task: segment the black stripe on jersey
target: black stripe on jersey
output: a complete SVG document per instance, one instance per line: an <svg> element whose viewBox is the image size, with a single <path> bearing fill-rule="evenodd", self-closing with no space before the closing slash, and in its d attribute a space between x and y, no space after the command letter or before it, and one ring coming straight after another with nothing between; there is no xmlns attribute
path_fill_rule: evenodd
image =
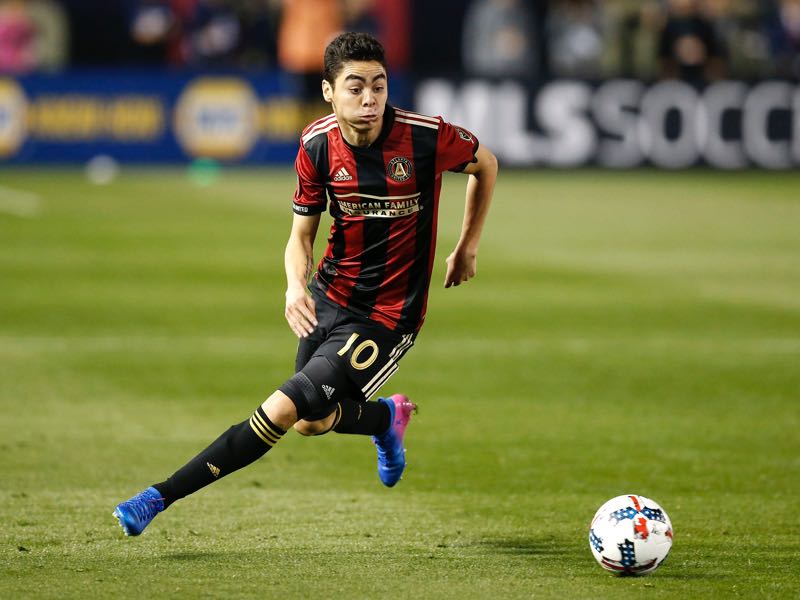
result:
<svg viewBox="0 0 800 600"><path fill-rule="evenodd" d="M397 330L412 330L418 327L422 312L429 283L427 272L430 260L435 204L435 166L438 131L425 127L412 127L412 140L417 189L421 192L420 203L422 209L418 214L416 226L416 245L414 261L409 273L408 290L398 324Z"/></svg>
<svg viewBox="0 0 800 600"><path fill-rule="evenodd" d="M363 223L363 254L369 260L362 260L361 268L353 289L351 298L357 298L359 306L350 306L357 310L369 310L373 308L385 276L391 219L373 218L364 218ZM356 164L359 192L388 197L388 186L386 182L386 170L382 147L378 146L354 149L354 156Z"/></svg>
<svg viewBox="0 0 800 600"><path fill-rule="evenodd" d="M332 249L332 257L323 256L321 263L317 272L315 279L318 288L325 294L337 275L337 267L339 260L337 257L343 256L346 250L346 245L345 234L342 227L332 227L331 237L329 241ZM330 212L334 219L341 215L341 211L337 210L335 202L330 202Z"/></svg>

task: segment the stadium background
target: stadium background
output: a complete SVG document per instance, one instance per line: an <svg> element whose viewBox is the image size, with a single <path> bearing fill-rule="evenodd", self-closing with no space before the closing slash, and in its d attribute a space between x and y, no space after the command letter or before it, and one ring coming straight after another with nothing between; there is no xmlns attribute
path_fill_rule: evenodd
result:
<svg viewBox="0 0 800 600"><path fill-rule="evenodd" d="M326 40L341 27L368 30L386 40L392 77L392 102L426 113L442 114L475 131L506 165L571 167L592 164L621 168L644 165L677 168L703 163L720 168L790 168L800 164L800 142L796 133L800 119L799 9L795 1L757 2L722 0L656 2L524 1L436 2L359 0L269 1L149 1L35 0L31 2L3 2L0 15L0 89L0 158L10 163L84 161L99 153L123 161L145 162L208 159L237 163L288 163L293 158L298 130L326 108L319 106L319 57Z"/></svg>
<svg viewBox="0 0 800 600"><path fill-rule="evenodd" d="M731 0L609 1L423 0L0 0L0 524L0 597L487 597L794 597L800 548L793 530L800 486L798 391L800 387L800 176L800 2ZM298 129L326 108L318 100L320 51L329 37L343 28L375 32L389 49L391 101L471 128L500 158L502 170L474 281L456 290L440 290L443 258L459 235L464 179L447 174L428 324L392 384L418 400L422 409L409 431L409 471L396 490L380 488L369 442L337 436L308 440L289 435L263 462L170 509L141 540L124 540L110 515L115 503L169 472L225 427L247 414L291 369L295 343L283 320L283 248L288 231ZM675 549L664 567L647 579L615 580L594 565L585 535L590 517L607 498L630 491L652 497L668 510L676 529Z"/></svg>

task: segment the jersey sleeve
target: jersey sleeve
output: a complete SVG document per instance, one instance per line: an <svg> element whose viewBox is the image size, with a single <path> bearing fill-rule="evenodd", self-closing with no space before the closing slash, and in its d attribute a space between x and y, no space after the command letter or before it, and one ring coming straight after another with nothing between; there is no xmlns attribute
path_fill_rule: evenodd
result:
<svg viewBox="0 0 800 600"><path fill-rule="evenodd" d="M470 132L463 128L441 121L437 143L436 162L436 173L447 171L461 172L469 163L476 162L476 155L479 145L477 138Z"/></svg>
<svg viewBox="0 0 800 600"><path fill-rule="evenodd" d="M321 178L306 150L301 143L295 163L295 168L297 176L297 185L293 200L293 212L302 215L314 215L325 211L327 203L325 188Z"/></svg>

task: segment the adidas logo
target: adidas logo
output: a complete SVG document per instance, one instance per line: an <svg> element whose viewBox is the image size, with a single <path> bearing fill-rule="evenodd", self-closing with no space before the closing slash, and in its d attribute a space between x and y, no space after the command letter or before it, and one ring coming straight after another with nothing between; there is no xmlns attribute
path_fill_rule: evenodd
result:
<svg viewBox="0 0 800 600"><path fill-rule="evenodd" d="M328 400L330 400L335 390L336 389L332 387L324 384L323 383L322 388L325 393Z"/></svg>
<svg viewBox="0 0 800 600"><path fill-rule="evenodd" d="M333 178L333 181L339 182L344 181L351 181L353 178L346 169L342 166L336 173Z"/></svg>
<svg viewBox="0 0 800 600"><path fill-rule="evenodd" d="M212 474L215 478L218 478L220 473L220 469L214 465L209 462L206 462L207 466Z"/></svg>

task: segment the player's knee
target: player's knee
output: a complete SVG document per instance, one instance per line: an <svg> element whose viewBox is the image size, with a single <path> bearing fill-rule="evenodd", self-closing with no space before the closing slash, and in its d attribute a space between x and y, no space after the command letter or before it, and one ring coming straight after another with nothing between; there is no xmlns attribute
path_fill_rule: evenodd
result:
<svg viewBox="0 0 800 600"><path fill-rule="evenodd" d="M330 431L330 423L328 423L328 418L323 420L315 421L310 421L302 420L295 423L294 428L299 434L306 436L314 436L321 435Z"/></svg>
<svg viewBox="0 0 800 600"><path fill-rule="evenodd" d="M265 414L277 425L287 431L299 419L297 411L292 399L285 394L278 390L262 403L262 408Z"/></svg>
<svg viewBox="0 0 800 600"><path fill-rule="evenodd" d="M311 359L302 370L289 379L279 390L294 402L299 421L308 416L325 410L336 404L338 398L344 391L347 385L346 375L326 357L320 356Z"/></svg>
<svg viewBox="0 0 800 600"><path fill-rule="evenodd" d="M318 407L320 403L320 396L312 381L302 371L297 373L284 383L279 389L294 404L299 421L313 413Z"/></svg>

